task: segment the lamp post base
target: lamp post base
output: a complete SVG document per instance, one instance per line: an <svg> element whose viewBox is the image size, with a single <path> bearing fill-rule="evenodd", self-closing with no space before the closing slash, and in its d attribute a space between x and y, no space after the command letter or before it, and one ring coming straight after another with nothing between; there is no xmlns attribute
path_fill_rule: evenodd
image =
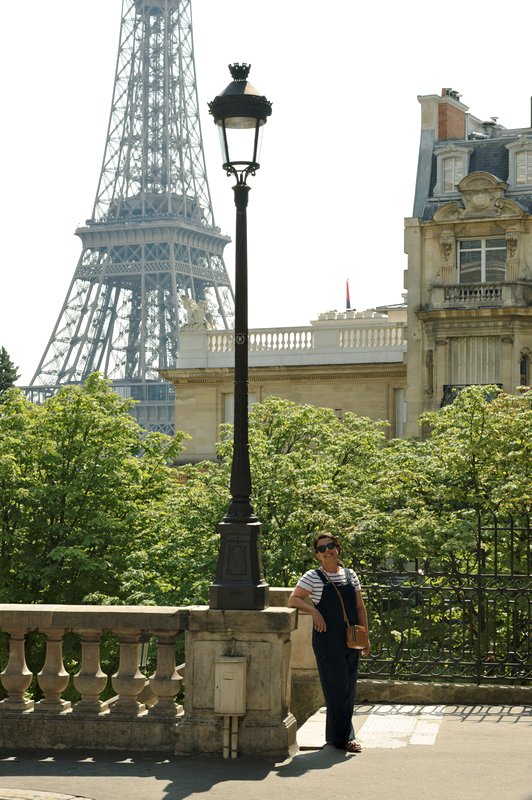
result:
<svg viewBox="0 0 532 800"><path fill-rule="evenodd" d="M261 527L258 521L229 522L223 521L217 527L221 539L220 550L215 581L210 587L209 605L211 609L262 610L269 606L269 585L264 581L259 545L259 540Z"/></svg>

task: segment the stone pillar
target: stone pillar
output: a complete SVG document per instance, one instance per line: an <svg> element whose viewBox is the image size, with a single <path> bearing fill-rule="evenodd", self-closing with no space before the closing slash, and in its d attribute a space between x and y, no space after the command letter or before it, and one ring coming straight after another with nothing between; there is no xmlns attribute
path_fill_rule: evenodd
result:
<svg viewBox="0 0 532 800"><path fill-rule="evenodd" d="M238 751L241 756L285 758L297 751L296 721L290 710L290 636L296 625L296 612L291 609L270 607L259 611L210 609L206 607L193 607L190 612L189 625L186 635L186 688L184 704L185 713L177 726L176 754L222 753L223 717L214 712L215 680L215 663L218 656L242 656L247 658L246 713L238 720Z"/></svg>
<svg viewBox="0 0 532 800"><path fill-rule="evenodd" d="M519 384L519 355L514 353L514 336L510 335L504 335L501 337L500 380L504 391L508 393L513 394L516 388Z"/></svg>
<svg viewBox="0 0 532 800"><path fill-rule="evenodd" d="M100 701L99 697L107 685L107 675L101 670L100 661L100 633L92 631L80 631L81 635L82 659L80 671L74 677L74 685L82 699L73 706L73 713L90 715L102 713L108 710L107 704Z"/></svg>
<svg viewBox="0 0 532 800"><path fill-rule="evenodd" d="M25 693L31 683L33 675L27 666L25 659L25 639L26 629L9 631L10 635L9 656L7 666L1 674L1 681L8 694L7 698L0 703L0 710L25 712L34 708L34 701L26 698Z"/></svg>
<svg viewBox="0 0 532 800"><path fill-rule="evenodd" d="M448 345L449 343L447 338L437 338L435 341L434 356L433 354L434 363L433 367L434 383L433 401L431 410L438 410L443 399L444 385L450 383L450 379L448 367Z"/></svg>
<svg viewBox="0 0 532 800"><path fill-rule="evenodd" d="M325 704L314 653L312 647L312 638L313 620L311 615L298 612L297 619L297 627L291 637L291 710L296 718L299 728L313 714ZM288 588L270 587L270 601L272 606L287 607L288 598L292 590ZM308 598L308 605L312 604Z"/></svg>
<svg viewBox="0 0 532 800"><path fill-rule="evenodd" d="M41 629L47 636L46 654L44 666L37 676L38 683L45 697L35 705L35 713L50 714L59 714L71 711L71 703L61 699L61 695L68 685L70 678L69 674L64 667L62 653L63 630L55 629Z"/></svg>
<svg viewBox="0 0 532 800"><path fill-rule="evenodd" d="M182 712L182 706L175 704L174 699L181 689L183 680L176 667L175 659L176 641L175 634L168 634L164 632L154 631L158 638L157 651L157 670L150 678L150 687L154 693L157 701L148 712L151 717L158 716L165 716L174 717Z"/></svg>
<svg viewBox="0 0 532 800"><path fill-rule="evenodd" d="M113 675L111 680L113 688L118 694L118 698L111 706L110 715L136 716L146 711L145 705L137 701L137 697L143 691L146 681L146 676L142 674L139 668L139 639L140 633L133 634L126 631L119 631L120 649L119 670Z"/></svg>

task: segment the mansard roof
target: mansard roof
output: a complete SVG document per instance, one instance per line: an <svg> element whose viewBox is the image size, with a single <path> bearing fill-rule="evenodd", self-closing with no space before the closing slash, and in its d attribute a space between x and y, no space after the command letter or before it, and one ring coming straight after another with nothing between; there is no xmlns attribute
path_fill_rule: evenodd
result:
<svg viewBox="0 0 532 800"><path fill-rule="evenodd" d="M466 144L471 151L469 162L469 173L480 171L491 174L503 181L507 181L509 173L509 152L507 146L518 139L523 133L532 135L532 129L499 130L497 138L479 140L469 139L452 140L446 144L462 145ZM442 142L436 142L432 152L430 187L430 191L423 208L422 221L429 221L433 218L436 211L449 202L449 198L437 197L432 196L437 178L437 157L434 151L442 146ZM509 193L512 199L531 215L532 213L532 192L528 191L518 192L514 190Z"/></svg>

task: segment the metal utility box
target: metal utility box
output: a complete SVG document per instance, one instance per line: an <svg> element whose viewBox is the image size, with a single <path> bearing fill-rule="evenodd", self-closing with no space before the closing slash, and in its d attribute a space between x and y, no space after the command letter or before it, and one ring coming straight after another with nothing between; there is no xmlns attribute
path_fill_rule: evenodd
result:
<svg viewBox="0 0 532 800"><path fill-rule="evenodd" d="M247 658L238 656L218 656L215 662L215 684L214 713L230 716L237 716L245 714L246 708L246 686Z"/></svg>

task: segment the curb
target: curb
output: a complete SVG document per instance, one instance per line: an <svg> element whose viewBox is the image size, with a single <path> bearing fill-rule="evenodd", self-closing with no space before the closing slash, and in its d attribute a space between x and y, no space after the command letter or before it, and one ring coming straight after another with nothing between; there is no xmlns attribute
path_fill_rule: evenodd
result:
<svg viewBox="0 0 532 800"><path fill-rule="evenodd" d="M0 800L91 800L88 798L84 798L78 795L75 796L70 794L60 794L52 792L45 792L30 790L4 789L5 788L0 787Z"/></svg>

